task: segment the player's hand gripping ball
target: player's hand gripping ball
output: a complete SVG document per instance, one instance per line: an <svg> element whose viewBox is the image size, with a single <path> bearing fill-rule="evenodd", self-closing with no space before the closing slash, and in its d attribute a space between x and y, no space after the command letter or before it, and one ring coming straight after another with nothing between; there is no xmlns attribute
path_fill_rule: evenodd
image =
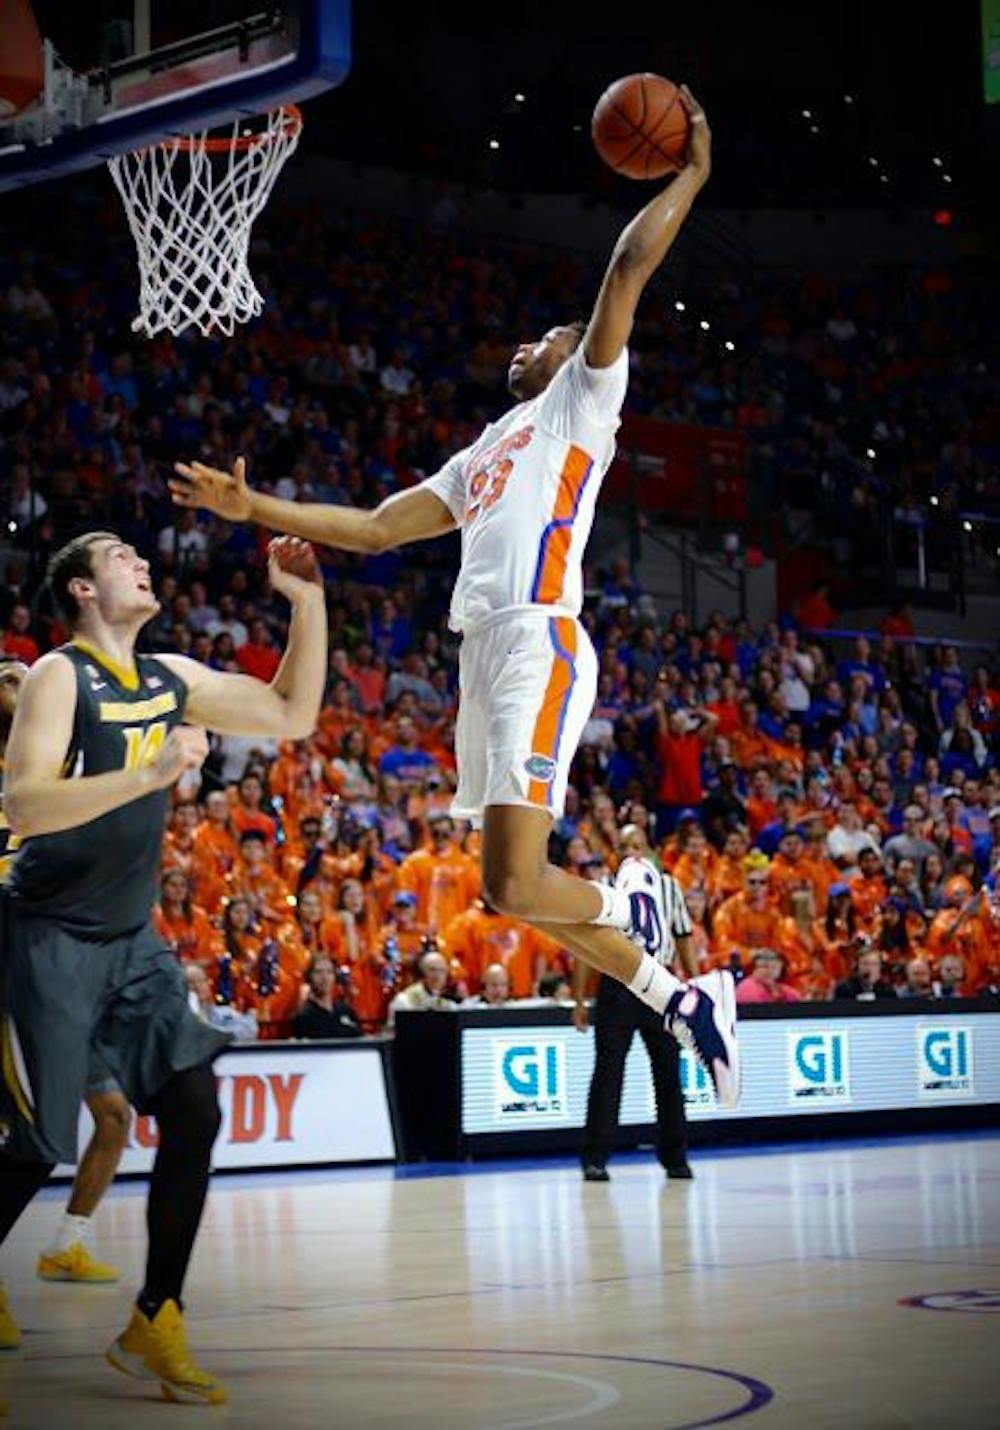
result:
<svg viewBox="0 0 1000 1430"><path fill-rule="evenodd" d="M688 95L672 81L651 72L622 77L608 87L597 102L592 119L592 139L599 155L615 171L631 179L654 180L683 168L687 161L692 125Z"/></svg>
<svg viewBox="0 0 1000 1430"><path fill-rule="evenodd" d="M322 573L312 545L296 537L282 536L272 540L268 547L268 573L271 586L292 601L308 587L323 585Z"/></svg>

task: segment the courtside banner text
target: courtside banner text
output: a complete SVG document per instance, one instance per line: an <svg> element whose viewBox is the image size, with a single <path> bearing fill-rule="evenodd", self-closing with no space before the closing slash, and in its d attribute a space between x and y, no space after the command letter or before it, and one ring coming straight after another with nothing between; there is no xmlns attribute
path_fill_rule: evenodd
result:
<svg viewBox="0 0 1000 1430"><path fill-rule="evenodd" d="M212 1161L215 1169L279 1167L285 1165L396 1160L396 1150L380 1045L355 1043L348 1048L303 1050L295 1045L273 1045L266 1050L235 1050L221 1055L215 1063L223 1120ZM155 1124L150 1118L136 1117L120 1169L123 1173L148 1171L152 1166L156 1144ZM86 1145L93 1124L85 1108L80 1122L80 1149ZM72 1169L60 1167L56 1174L72 1174Z"/></svg>
<svg viewBox="0 0 1000 1430"><path fill-rule="evenodd" d="M681 1051L681 1072L688 1118L693 1121L912 1108L937 1104L1000 1103L1000 1014L983 1013L957 1019L953 1015L747 1020L740 1023L744 1089L738 1110L719 1110L708 1077L689 1052ZM510 1027L498 1023L498 1027L480 1026L462 1028L462 1131L466 1134L583 1126L593 1063L593 1032L580 1033L570 1025ZM647 1125L656 1120L648 1057L637 1035L627 1058L620 1121L626 1125Z"/></svg>

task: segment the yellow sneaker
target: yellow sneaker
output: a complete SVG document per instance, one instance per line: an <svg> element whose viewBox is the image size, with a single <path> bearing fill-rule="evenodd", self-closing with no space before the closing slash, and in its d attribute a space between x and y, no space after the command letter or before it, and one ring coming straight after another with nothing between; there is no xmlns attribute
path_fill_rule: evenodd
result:
<svg viewBox="0 0 1000 1430"><path fill-rule="evenodd" d="M222 1404L227 1402L227 1393L222 1383L195 1364L188 1346L183 1316L175 1300L168 1300L162 1305L152 1322L136 1306L126 1329L109 1348L106 1354L110 1364L124 1373L138 1378L159 1380L164 1397L172 1402Z"/></svg>
<svg viewBox="0 0 1000 1430"><path fill-rule="evenodd" d="M119 1273L114 1267L98 1262L84 1244L77 1242L64 1251L41 1254L37 1264L37 1273L40 1278L50 1281L67 1281L89 1283L111 1283L119 1281Z"/></svg>
<svg viewBox="0 0 1000 1430"><path fill-rule="evenodd" d="M5 1288L0 1284L0 1350L13 1350L19 1348L21 1341L21 1332L9 1309Z"/></svg>

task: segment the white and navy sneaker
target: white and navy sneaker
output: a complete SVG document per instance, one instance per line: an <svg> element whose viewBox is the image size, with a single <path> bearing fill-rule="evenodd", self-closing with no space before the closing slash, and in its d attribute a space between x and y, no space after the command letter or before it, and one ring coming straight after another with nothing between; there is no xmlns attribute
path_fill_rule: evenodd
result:
<svg viewBox="0 0 1000 1430"><path fill-rule="evenodd" d="M673 994L666 1007L665 1028L694 1052L711 1076L719 1106L727 1108L737 1107L740 1095L740 1072L736 1025L735 983L729 970L714 970L696 978Z"/></svg>
<svg viewBox="0 0 1000 1430"><path fill-rule="evenodd" d="M630 855L622 862L615 879L616 888L626 893L629 899L631 918L627 934L644 951L655 958L664 948L666 923L662 889L662 879L658 869L650 860Z"/></svg>

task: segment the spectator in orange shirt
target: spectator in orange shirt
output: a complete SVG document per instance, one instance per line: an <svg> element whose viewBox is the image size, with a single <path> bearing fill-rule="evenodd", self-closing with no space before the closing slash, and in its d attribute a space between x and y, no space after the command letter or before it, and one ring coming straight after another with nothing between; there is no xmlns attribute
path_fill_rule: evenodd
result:
<svg viewBox="0 0 1000 1430"><path fill-rule="evenodd" d="M197 803L193 800L180 800L172 809L162 848L162 863L164 868L177 869L189 876L194 873L195 855L194 832L198 825L200 816Z"/></svg>
<svg viewBox="0 0 1000 1430"><path fill-rule="evenodd" d="M758 727L759 707L752 698L742 700L740 707L740 726L730 737L734 757L744 769L770 764L782 758L786 753L779 744Z"/></svg>
<svg viewBox="0 0 1000 1430"><path fill-rule="evenodd" d="M321 896L326 913L334 909L344 875L322 836L322 820L314 813L309 813L300 821L296 838L282 846L280 851L281 875L292 894L299 895L308 884Z"/></svg>
<svg viewBox="0 0 1000 1430"><path fill-rule="evenodd" d="M355 691L346 679L342 678L334 681L329 699L321 711L315 738L320 749L328 756L332 756L338 751L345 733L350 729L358 727L364 728L365 723Z"/></svg>
<svg viewBox="0 0 1000 1430"><path fill-rule="evenodd" d="M797 613L800 626L806 631L823 632L834 627L836 620L836 612L829 600L829 584L820 581L809 596L800 602Z"/></svg>
<svg viewBox="0 0 1000 1430"><path fill-rule="evenodd" d="M347 955L347 942L342 919L334 915L327 914L320 894L314 887L307 885L299 895L296 910L298 940L308 959L318 954L327 955L339 966L345 962Z"/></svg>
<svg viewBox="0 0 1000 1430"><path fill-rule="evenodd" d="M681 886L685 893L692 887L701 887L708 893L714 889L714 883L719 857L709 844L703 830L695 824L690 830L683 854L678 858L672 872L673 876Z"/></svg>
<svg viewBox="0 0 1000 1430"><path fill-rule="evenodd" d="M888 888L883 872L882 860L877 850L871 847L861 848L858 856L859 872L847 880L859 924L863 930L870 933L874 930L880 912L888 900Z"/></svg>
<svg viewBox="0 0 1000 1430"><path fill-rule="evenodd" d="M208 969L215 953L216 934L205 912L193 903L190 882L182 871L175 869L166 871L162 879L160 903L153 910L153 920L159 934L165 944L171 948L182 963L196 962Z"/></svg>
<svg viewBox="0 0 1000 1430"><path fill-rule="evenodd" d="M317 777L321 775L322 762L312 753L309 741L282 741L279 746L278 754L268 770L268 789L272 799L280 799L285 806L294 799L297 785L303 775ZM312 768L314 761L317 769Z"/></svg>
<svg viewBox="0 0 1000 1430"><path fill-rule="evenodd" d="M787 981L806 999L826 999L832 994L834 980L827 967L827 948L821 925L815 917L815 904L812 889L794 890L790 895L788 916L782 920L778 949L784 958Z"/></svg>
<svg viewBox="0 0 1000 1430"><path fill-rule="evenodd" d="M230 823L237 837L249 830L259 831L273 848L276 842L277 821L263 809L265 787L261 776L253 771L246 771L238 783L236 790L236 800L230 811Z"/></svg>
<svg viewBox="0 0 1000 1430"><path fill-rule="evenodd" d="M224 879L233 869L238 861L239 851L230 823L230 805L225 793L221 790L208 793L204 806L204 818L195 829L193 837L193 846L196 868L196 879L212 882Z"/></svg>
<svg viewBox="0 0 1000 1430"><path fill-rule="evenodd" d="M706 707L717 718L716 734L729 737L740 728L740 709L737 697L738 689L736 681L730 676L723 676L719 686L719 697L716 701L708 703Z"/></svg>
<svg viewBox="0 0 1000 1430"><path fill-rule="evenodd" d="M936 963L949 954L958 955L962 960L970 985L978 987L995 961L997 940L995 928L991 920L985 921L981 917L984 895L975 893L969 880L961 876L952 876L945 882L944 895L947 905L933 918L927 940L927 951Z"/></svg>
<svg viewBox="0 0 1000 1430"><path fill-rule="evenodd" d="M783 915L790 915L792 910L791 898L797 891L806 890L814 894L809 868L803 856L803 840L798 830L793 827L785 829L780 839L778 852L771 861L769 872L769 885L771 896Z"/></svg>
<svg viewBox="0 0 1000 1430"><path fill-rule="evenodd" d="M265 921L273 928L289 919L294 906L294 897L284 879L276 873L270 862L270 853L265 837L258 829L250 828L243 833L240 840L240 862L228 878L227 883L231 895L241 895L249 899L256 918Z"/></svg>
<svg viewBox="0 0 1000 1430"><path fill-rule="evenodd" d="M252 908L249 899L237 894L228 900L223 910L221 935L216 945L217 955L214 966L211 970L215 999L218 1004L239 1007L238 991L244 965L251 967L263 943L254 921Z"/></svg>
<svg viewBox="0 0 1000 1430"><path fill-rule="evenodd" d="M454 917L446 929L442 941L446 955L459 961L466 970L470 992L479 992L485 970L490 964L500 964L508 972L513 998L535 997L541 975L546 972L552 940L545 938L528 925L499 913L481 901Z"/></svg>
<svg viewBox="0 0 1000 1430"><path fill-rule="evenodd" d="M413 982L418 976L418 966L422 954L427 951L431 941L426 926L418 921L417 897L408 890L397 889L391 899L389 918L380 938L381 951L385 958L387 940L393 940L398 957L398 963L394 988L399 989Z"/></svg>
<svg viewBox="0 0 1000 1430"><path fill-rule="evenodd" d="M216 1001L232 1004L241 1012L254 1014L262 1039L286 1036L300 1001L301 974L298 962L292 967L287 955L283 961L281 946L274 936L263 932L254 917L250 901L243 896L235 896L228 904L223 915L222 950L216 965Z"/></svg>
<svg viewBox="0 0 1000 1430"><path fill-rule="evenodd" d="M720 905L713 918L717 958L721 958L725 967L734 951L744 959L750 949L763 947L774 948L780 940L781 914L770 899L768 884L768 863L765 857L752 854L746 860L745 889Z"/></svg>
<svg viewBox="0 0 1000 1430"><path fill-rule="evenodd" d="M745 860L749 851L749 840L745 828L732 829L727 835L715 873L714 887L710 894L710 903L713 908L731 896L741 892L745 886Z"/></svg>
<svg viewBox="0 0 1000 1430"><path fill-rule="evenodd" d="M815 898L816 912L820 917L825 913L831 886L842 881L839 871L827 854L827 826L823 816L814 814L806 822L806 835L802 861L806 867Z"/></svg>
<svg viewBox="0 0 1000 1430"><path fill-rule="evenodd" d="M778 816L778 805L773 793L770 775L766 769L756 769L751 777L749 794L746 804L750 835L752 840L756 838L764 828L775 822Z"/></svg>
<svg viewBox="0 0 1000 1430"><path fill-rule="evenodd" d="M236 660L239 667L243 672L267 684L271 683L281 662L281 654L274 644L265 622L259 618L255 618L249 623L247 643L236 649Z"/></svg>
<svg viewBox="0 0 1000 1430"><path fill-rule="evenodd" d="M845 979L853 964L859 933L856 913L848 884L839 880L830 887L826 913L821 923L826 946L826 961L828 970L836 983Z"/></svg>
<svg viewBox="0 0 1000 1430"><path fill-rule="evenodd" d="M894 641L910 641L916 633L912 618L912 608L906 601L894 605L880 623L880 632L882 636Z"/></svg>
<svg viewBox="0 0 1000 1430"><path fill-rule="evenodd" d="M31 622L31 613L29 607L20 602L12 608L9 625L0 648L5 653L30 666L37 660L39 653L38 644L30 632Z"/></svg>
<svg viewBox="0 0 1000 1430"><path fill-rule="evenodd" d="M395 985L396 970L388 967L380 938L381 922L373 901L359 879L347 878L340 890L339 910L345 933L353 991L352 1004L363 1027L368 1031L379 1026L386 1021L389 1000Z"/></svg>
<svg viewBox="0 0 1000 1430"><path fill-rule="evenodd" d="M654 704L657 727L656 746L662 770L657 796L659 822L663 831L670 832L676 823L680 809L699 806L704 794L701 772L701 761L705 743L714 737L718 723L717 717L708 710L673 710L669 714L662 700Z"/></svg>
<svg viewBox="0 0 1000 1430"><path fill-rule="evenodd" d="M926 923L922 916L908 911L905 901L890 896L881 907L875 926L874 939L875 947L882 953L887 976L897 988L905 982L907 964L912 957L923 955L926 938Z"/></svg>
<svg viewBox="0 0 1000 1430"><path fill-rule="evenodd" d="M399 869L399 887L415 894L417 899L418 921L426 925L431 934L440 932L479 895L480 869L457 845L454 838L454 824L449 815L438 815L430 824L431 847L417 850L403 861Z"/></svg>

